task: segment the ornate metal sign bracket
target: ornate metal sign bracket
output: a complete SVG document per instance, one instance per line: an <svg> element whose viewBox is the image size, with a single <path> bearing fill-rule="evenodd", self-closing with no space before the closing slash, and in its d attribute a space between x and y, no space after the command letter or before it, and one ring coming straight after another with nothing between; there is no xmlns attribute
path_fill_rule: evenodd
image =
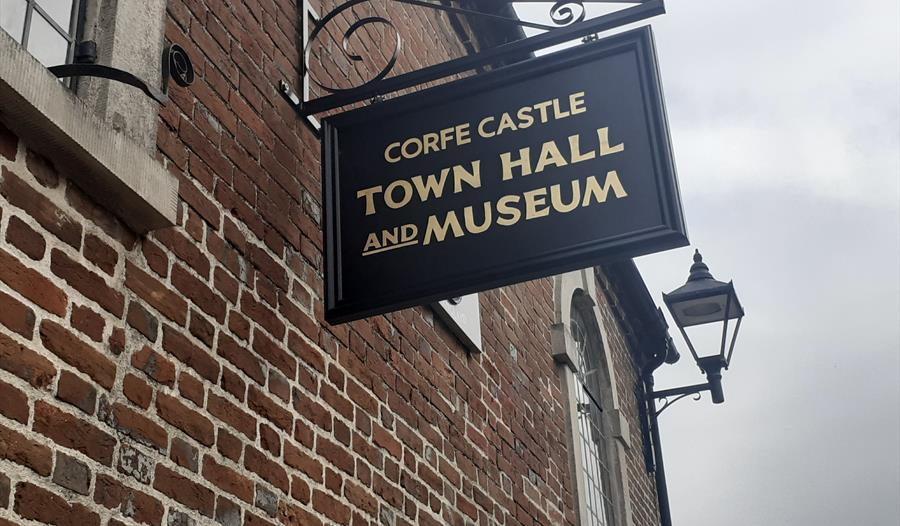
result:
<svg viewBox="0 0 900 526"><path fill-rule="evenodd" d="M364 61L362 55L351 50L350 38L362 28L371 24L382 24L393 29L396 36L393 51L379 72L358 86L345 89L330 85L312 74L309 66L312 46L325 28L339 16L347 17L349 9L372 0L346 0L320 18L310 10L307 0L298 0L304 16L303 61L302 73L303 88L301 94L296 93L287 81L281 81L281 94L293 105L297 112L318 127L314 115L345 106L445 78L491 64L599 33L665 13L664 0L578 0L554 2L549 12L552 25L521 20L513 15L484 11L469 6L477 3L460 0L388 0L395 3L406 4L463 16L476 17L544 31L538 35L509 42L462 57L406 73L389 76L396 64L402 47L402 40L391 21L382 16L367 16L353 20L343 34L340 49L346 58L353 62ZM585 3L637 4L614 12L588 19ZM309 83L313 83L328 94L308 101ZM314 24L311 31L307 29L306 18L309 13ZM518 0L514 3L538 2L542 0ZM513 1L491 3L513 5Z"/></svg>

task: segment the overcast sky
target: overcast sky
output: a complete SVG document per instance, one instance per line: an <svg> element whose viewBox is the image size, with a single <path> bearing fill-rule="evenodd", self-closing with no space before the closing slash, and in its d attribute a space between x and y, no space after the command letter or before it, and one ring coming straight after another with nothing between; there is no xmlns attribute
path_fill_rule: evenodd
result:
<svg viewBox="0 0 900 526"><path fill-rule="evenodd" d="M818 0L723 2L674 0L667 2L668 14L653 20L683 199L692 244L702 251L716 279L733 280L747 312L731 369L724 374L726 404L683 400L661 415L661 432L675 526L809 526L834 525L897 526L900 522L900 208L900 10L897 0L822 1ZM656 300L685 281L693 252L687 248L639 258L638 264ZM682 361L657 372L658 388L698 383L703 378L677 335ZM549 5L519 7L522 18L540 19Z"/></svg>

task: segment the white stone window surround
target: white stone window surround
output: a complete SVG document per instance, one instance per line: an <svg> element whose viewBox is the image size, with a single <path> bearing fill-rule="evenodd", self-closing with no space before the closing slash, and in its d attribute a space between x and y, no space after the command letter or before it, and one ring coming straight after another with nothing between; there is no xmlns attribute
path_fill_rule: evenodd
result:
<svg viewBox="0 0 900 526"><path fill-rule="evenodd" d="M177 219L178 181L155 157L158 104L134 87L102 79L79 78L75 91L69 89L4 31L0 31L0 119L30 147L65 170L71 180L95 201L108 209L138 234L174 225ZM81 39L97 41L99 63L126 70L155 85L160 85L165 16L165 0L82 0L85 4L85 20Z"/></svg>
<svg viewBox="0 0 900 526"><path fill-rule="evenodd" d="M587 500L583 461L584 457L579 431L578 394L583 388L576 375L578 371L578 360L576 356L576 342L570 327L573 304L579 304L583 317L590 318L601 342L600 348L602 355L598 357L606 374L602 381L603 418L610 439L607 444L610 479L609 498L612 502L613 526L629 526L633 524L629 493L627 468L624 459L627 451L631 446L629 426L620 408L615 372L606 329L600 321L602 317L595 303L598 292L592 268L565 273L554 278L554 323L551 334L551 342L554 359L559 365L558 372L568 410L570 464L572 468L570 475L574 483L579 524L586 523L582 518L588 514L586 506Z"/></svg>

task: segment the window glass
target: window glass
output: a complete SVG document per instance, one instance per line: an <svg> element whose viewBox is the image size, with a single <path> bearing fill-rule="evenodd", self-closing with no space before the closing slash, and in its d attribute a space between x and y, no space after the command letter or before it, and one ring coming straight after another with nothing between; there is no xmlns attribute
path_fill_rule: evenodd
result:
<svg viewBox="0 0 900 526"><path fill-rule="evenodd" d="M14 38L17 42L21 43L25 22L27 3L25 0L0 0L0 27Z"/></svg>
<svg viewBox="0 0 900 526"><path fill-rule="evenodd" d="M70 30L70 25L72 13L72 0L37 0L37 4L49 15L54 22L67 32Z"/></svg>
<svg viewBox="0 0 900 526"><path fill-rule="evenodd" d="M69 42L54 28L39 13L35 12L32 17L30 34L28 39L27 48L32 54L36 58L47 67L66 63Z"/></svg>
<svg viewBox="0 0 900 526"><path fill-rule="evenodd" d="M570 327L576 349L576 358L578 362L578 385L576 397L578 421L577 430L581 453L581 472L579 476L584 489L584 496L582 524L590 526L614 526L613 506L611 499L611 490L608 449L609 445L602 412L601 385L605 377L604 371L601 366L602 343L592 324L587 323L584 313L573 305Z"/></svg>

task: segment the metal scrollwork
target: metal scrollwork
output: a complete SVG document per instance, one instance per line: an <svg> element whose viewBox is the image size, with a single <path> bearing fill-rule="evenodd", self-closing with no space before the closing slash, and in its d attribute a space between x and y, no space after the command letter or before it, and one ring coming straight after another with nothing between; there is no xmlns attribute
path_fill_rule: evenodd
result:
<svg viewBox="0 0 900 526"><path fill-rule="evenodd" d="M701 398L701 393L687 393L676 397L671 400L667 398L662 398L662 405L656 412L656 416L658 416L667 408L672 405L676 402L684 398L693 394L693 400L698 402Z"/></svg>
<svg viewBox="0 0 900 526"><path fill-rule="evenodd" d="M366 81L361 85L349 88L342 88L327 84L313 75L310 66L311 50L324 28L339 14L357 5L372 0L351 0L341 5L330 12L317 23L310 36L304 51L304 65L305 71L311 81L322 89L330 93L339 93L346 92L373 84L383 79L392 71L396 64L402 49L402 40L399 32L391 21L381 16L371 16L358 19L345 30L342 39L341 48L344 55L352 62L360 62L364 60L363 56L351 50L351 39L359 30L371 24L382 24L395 35L394 42L394 48L385 65L370 79Z"/></svg>
<svg viewBox="0 0 900 526"><path fill-rule="evenodd" d="M556 1L550 9L549 15L554 24L558 26L564 26L583 21L586 16L586 10L582 1L564 1Z"/></svg>

